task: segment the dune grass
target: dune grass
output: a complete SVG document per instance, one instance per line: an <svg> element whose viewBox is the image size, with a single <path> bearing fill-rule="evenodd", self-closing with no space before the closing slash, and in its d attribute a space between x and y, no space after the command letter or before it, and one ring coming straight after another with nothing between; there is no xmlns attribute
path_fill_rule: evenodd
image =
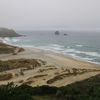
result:
<svg viewBox="0 0 100 100"><path fill-rule="evenodd" d="M0 72L2 72L8 70L19 68L23 68L22 69L23 72L25 68L25 70L33 69L37 67L41 67L39 66L44 65L43 61L39 62L41 61L37 59L14 59L14 60L0 61Z"/></svg>
<svg viewBox="0 0 100 100"><path fill-rule="evenodd" d="M0 73L0 81L10 80L13 76L11 73Z"/></svg>
<svg viewBox="0 0 100 100"><path fill-rule="evenodd" d="M24 50L25 49L21 48L14 46L9 45L2 43L0 43L0 54L8 54L12 53L13 54L17 47L18 48L19 48L18 53L24 51Z"/></svg>

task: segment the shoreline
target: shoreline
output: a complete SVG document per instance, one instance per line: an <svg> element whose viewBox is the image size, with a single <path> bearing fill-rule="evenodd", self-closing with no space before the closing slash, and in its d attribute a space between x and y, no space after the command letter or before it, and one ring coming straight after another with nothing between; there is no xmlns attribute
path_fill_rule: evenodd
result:
<svg viewBox="0 0 100 100"><path fill-rule="evenodd" d="M73 57L69 55L65 55L61 53L55 52L51 50L47 50L40 48L36 47L32 47L22 46L16 45L9 43L7 43L3 42L3 43L13 46L15 46L23 48L25 50L21 53L28 51L26 50L32 51L33 51L33 52L37 50L37 51L49 54L56 56L55 55L62 57L66 59L72 60L78 62L80 62L88 64L95 66L100 66L100 64L99 64L89 61L84 60L79 58L79 59ZM19 55L21 54L20 52ZM4 53L3 55L5 55ZM9 57L9 54L8 55ZM38 54L37 53L37 55L38 55ZM0 58L1 58L1 57L0 56ZM8 60L9 60L9 59L8 58Z"/></svg>
<svg viewBox="0 0 100 100"><path fill-rule="evenodd" d="M30 46L26 45L28 46L22 45L20 47L20 45L9 43L5 40L3 39L5 38L0 38L0 39L2 42L3 43L13 46L15 46L23 48L27 48L36 49L43 50L47 52L51 52L54 53L59 54L66 57L67 58L71 58L72 59L81 61L93 64L100 65L100 63L99 62L91 61L90 61L78 56L73 56L69 54L65 54L59 51L52 50L43 48L41 48L33 46Z"/></svg>
<svg viewBox="0 0 100 100"><path fill-rule="evenodd" d="M54 54L58 54L65 57L66 58L73 59L78 61L82 61L83 62L92 64L96 65L100 65L100 63L96 62L88 61L90 60L85 60L84 58L76 57L69 55L66 54L66 55L60 52L59 52L52 50L45 49L33 46L26 46L22 45L22 46L10 43L8 43L3 39L1 37L2 43L13 46L19 47L25 49L27 48L32 49L37 49L43 51L50 52Z"/></svg>
<svg viewBox="0 0 100 100"><path fill-rule="evenodd" d="M82 58L76 57L74 57L70 55L66 55L62 53L51 50L44 49L36 47L21 46L17 45L16 46L21 47L25 49L27 48L30 49L37 49L43 51L48 52L62 56L66 58L71 59L78 61L81 61L85 63L88 63L96 65L100 65L100 63L98 63L86 60ZM14 46L16 45L12 45Z"/></svg>
<svg viewBox="0 0 100 100"><path fill-rule="evenodd" d="M65 57L66 58L73 59L78 61L82 61L88 63L90 63L96 65L100 65L100 63L96 62L88 61L90 60L85 60L84 58L76 57L66 54L66 55L60 52L55 51L51 50L44 49L36 47L26 47L22 46L23 49L23 47L26 48L37 49L47 51L47 52L51 52L57 54L58 54Z"/></svg>
<svg viewBox="0 0 100 100"><path fill-rule="evenodd" d="M66 58L73 59L78 61L82 61L83 62L92 64L96 65L100 65L100 63L87 60L83 59L85 58L76 57L66 54L66 55L60 52L59 52L52 50L45 49L33 46L34 47L30 46L25 46L21 45L23 46L11 44L7 43L10 45L24 48L25 50L25 48L34 49L38 49L42 51L50 52L54 54L58 54L65 57Z"/></svg>
<svg viewBox="0 0 100 100"><path fill-rule="evenodd" d="M25 71L23 77L22 75L16 76L15 75L15 74L19 74L19 70L21 70L21 68L17 69L13 69L5 72L7 73L11 73L15 76L12 79L4 81L0 81L0 84L7 84L8 82L12 82L12 81L17 84L21 84L22 83L18 83L23 80L23 85L24 83L33 82L29 84L32 86L35 86L40 85L38 86L45 85L56 86L58 87L63 86L80 81L84 80L96 75L100 74L100 65L94 64L87 62L75 59L68 56L68 57L59 53L56 53L51 51L35 48L27 47L25 48L24 46L24 51L19 53L15 55L10 54L6 54L0 55L0 60L5 61L9 60L26 59L39 59L46 62L46 65L41 66L43 67L38 67L34 69L27 70ZM74 73L74 71L77 70L76 76ZM52 82L49 84L47 84L47 82ZM13 45L11 46L15 46L17 45ZM10 43L9 45L11 45ZM41 71L42 69L42 73ZM84 71L85 69L85 73ZM52 81L53 79L53 83ZM35 78L36 77L38 78Z"/></svg>

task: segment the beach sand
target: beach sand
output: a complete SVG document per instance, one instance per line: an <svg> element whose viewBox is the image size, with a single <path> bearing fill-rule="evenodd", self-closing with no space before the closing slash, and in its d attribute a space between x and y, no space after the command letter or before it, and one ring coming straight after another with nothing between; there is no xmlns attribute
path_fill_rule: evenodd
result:
<svg viewBox="0 0 100 100"><path fill-rule="evenodd" d="M0 60L4 60L2 61L13 59L22 59L20 58L29 59L40 59L47 62L47 64L45 66L39 67L38 68L26 71L25 71L23 76L15 77L14 77L10 80L4 81L0 81L0 84L7 84L8 82L12 82L12 81L16 83L17 84L28 84L32 86L36 86L39 85L39 86L43 85L58 86L56 87L64 86L68 84L70 84L79 81L89 78L98 74L100 74L100 65L87 62L71 58L58 53L56 53L49 51L39 49L35 48L25 48L24 47L25 51L21 52L16 55L8 54L4 54L0 55ZM8 72L14 74L18 72L20 70L18 69L14 69L12 70L6 71L6 73ZM75 69L77 69L78 74L75 74Z"/></svg>

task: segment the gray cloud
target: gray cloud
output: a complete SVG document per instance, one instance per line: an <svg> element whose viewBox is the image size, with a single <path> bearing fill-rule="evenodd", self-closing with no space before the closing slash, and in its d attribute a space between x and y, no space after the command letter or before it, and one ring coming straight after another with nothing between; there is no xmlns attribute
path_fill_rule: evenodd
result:
<svg viewBox="0 0 100 100"><path fill-rule="evenodd" d="M100 0L0 0L0 27L8 27L18 29L27 29L44 28L100 28Z"/></svg>

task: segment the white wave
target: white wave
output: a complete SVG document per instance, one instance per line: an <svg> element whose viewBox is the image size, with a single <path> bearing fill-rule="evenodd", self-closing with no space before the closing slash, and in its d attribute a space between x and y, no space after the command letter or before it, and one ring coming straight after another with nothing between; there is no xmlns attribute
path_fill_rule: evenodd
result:
<svg viewBox="0 0 100 100"><path fill-rule="evenodd" d="M51 46L51 44L47 46L39 46L39 48L47 50L49 50L62 53L65 54L83 54L91 57L91 58L94 57L100 57L100 54L97 52L91 52L81 51L74 49L69 48L71 47L67 47L66 51L64 47L64 46L56 44L52 44ZM88 59L87 57L86 59ZM89 58L89 59L90 59L90 58Z"/></svg>
<svg viewBox="0 0 100 100"><path fill-rule="evenodd" d="M94 58L85 57L83 58L82 59L90 61L94 60Z"/></svg>
<svg viewBox="0 0 100 100"><path fill-rule="evenodd" d="M12 42L18 42L20 40L18 39L11 39Z"/></svg>
<svg viewBox="0 0 100 100"><path fill-rule="evenodd" d="M6 41L10 41L10 38L6 37L3 39Z"/></svg>
<svg viewBox="0 0 100 100"><path fill-rule="evenodd" d="M31 45L16 45L18 46L28 48L37 48L35 46Z"/></svg>
<svg viewBox="0 0 100 100"><path fill-rule="evenodd" d="M47 46L52 47L61 48L65 47L63 45L55 44L50 44Z"/></svg>
<svg viewBox="0 0 100 100"><path fill-rule="evenodd" d="M57 52L65 50L63 48L64 46L56 44L51 44L49 45L44 46L40 46L38 47L44 49L48 50L52 50Z"/></svg>
<svg viewBox="0 0 100 100"><path fill-rule="evenodd" d="M53 49L43 46L40 46L37 48L50 51L57 53L62 53L60 51Z"/></svg>
<svg viewBox="0 0 100 100"><path fill-rule="evenodd" d="M90 56L96 57L100 57L100 54L96 52L89 52L83 51L79 51L75 49L68 49L63 52L67 53L71 53L84 54Z"/></svg>
<svg viewBox="0 0 100 100"><path fill-rule="evenodd" d="M83 47L83 45L78 44L75 46L79 47Z"/></svg>
<svg viewBox="0 0 100 100"><path fill-rule="evenodd" d="M73 58L80 60L88 61L92 61L96 58L85 57L77 56L77 54L72 53L67 55L71 56Z"/></svg>
<svg viewBox="0 0 100 100"><path fill-rule="evenodd" d="M73 53L74 52L75 54L76 50L74 49L67 49L62 52L69 53Z"/></svg>
<svg viewBox="0 0 100 100"><path fill-rule="evenodd" d="M68 54L72 57L79 58L76 54Z"/></svg>
<svg viewBox="0 0 100 100"><path fill-rule="evenodd" d="M99 57L100 57L100 54L96 52L90 52L80 51L76 51L76 53L81 54L85 54L90 56Z"/></svg>
<svg viewBox="0 0 100 100"><path fill-rule="evenodd" d="M9 43L7 42L12 43L19 41L19 39L15 38L10 38L6 37L5 39L4 37L4 42L5 42Z"/></svg>
<svg viewBox="0 0 100 100"><path fill-rule="evenodd" d="M100 55L96 52L89 52L79 51L75 49L68 49L64 50L64 48L60 48L63 46L57 45L51 45L53 46L49 45L47 46L40 46L39 48L52 51L57 53L61 53L65 55L69 55L70 56L78 59L82 59L86 61L86 60L91 61L92 61L96 58L95 57L99 57ZM90 57L85 57L77 56L77 54L84 54L90 56ZM92 56L95 56L93 57L95 58L91 57ZM70 47L69 46L69 48L70 48Z"/></svg>
<svg viewBox="0 0 100 100"><path fill-rule="evenodd" d="M91 63L98 64L100 64L100 62L95 61L95 58L84 57L86 58L81 58L82 60L87 61Z"/></svg>

